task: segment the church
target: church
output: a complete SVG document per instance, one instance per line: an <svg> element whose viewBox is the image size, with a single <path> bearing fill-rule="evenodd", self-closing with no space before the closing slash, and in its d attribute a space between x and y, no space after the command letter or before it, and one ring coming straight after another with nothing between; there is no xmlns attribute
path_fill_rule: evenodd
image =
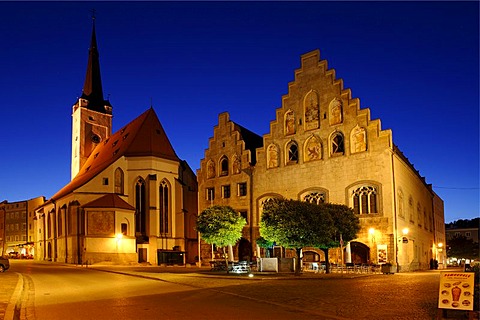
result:
<svg viewBox="0 0 480 320"><path fill-rule="evenodd" d="M346 205L352 208L359 217L361 228L356 239L346 243L343 255L340 248L330 250L330 263L363 265L392 263L401 271L428 269L430 259L438 259L441 265L446 258L440 247L445 243L443 202L400 150L394 143L391 130L382 129L380 119L371 119L369 109L360 107L359 99L352 97L350 89L344 89L342 80L337 78L334 70L328 68L326 60L320 60L320 51L316 50L301 56L301 67L294 72L294 80L288 84L288 93L282 97L282 106L276 110L276 118L270 122L270 132L261 136L254 133L230 119L228 112L220 114L197 173L199 192L199 212L211 205L227 205L232 207L248 220L242 237L234 249L235 259L248 260L265 255L255 243L260 236L259 227L263 204L273 198L293 199L318 203L328 202ZM303 248L304 261L321 263L325 258L322 251L314 248ZM293 257L295 252L273 247L273 256ZM203 260L213 256L212 248L202 242L201 255Z"/></svg>
<svg viewBox="0 0 480 320"><path fill-rule="evenodd" d="M112 133L112 107L109 101L104 99L102 85L94 19L85 80L82 93L73 107L71 174L71 181L35 211L35 259L78 264L111 263L148 263L156 265L169 264L185 265L194 263L198 253L197 234L194 230L197 213L197 183L195 174L186 162L178 158L153 108L148 109L116 132Z"/></svg>

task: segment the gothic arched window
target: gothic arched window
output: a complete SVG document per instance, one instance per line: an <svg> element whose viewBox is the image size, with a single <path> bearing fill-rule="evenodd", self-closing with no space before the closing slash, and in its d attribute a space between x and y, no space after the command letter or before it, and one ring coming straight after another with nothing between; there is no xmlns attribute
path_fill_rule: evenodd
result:
<svg viewBox="0 0 480 320"><path fill-rule="evenodd" d="M368 186L362 186L353 190L352 194L353 202L354 212L358 214L371 214L378 213L377 205L378 197L378 192L376 187L370 185Z"/></svg>
<svg viewBox="0 0 480 320"><path fill-rule="evenodd" d="M139 234L145 235L146 231L146 190L145 181L140 177L135 184L135 204L136 212L135 223L135 227L136 233L141 233Z"/></svg>
<svg viewBox="0 0 480 320"><path fill-rule="evenodd" d="M224 155L220 161L220 176L227 176L228 174L229 167L228 162L228 158L225 156Z"/></svg>
<svg viewBox="0 0 480 320"><path fill-rule="evenodd" d="M326 195L324 192L314 191L309 193L304 196L303 201L309 202L311 203L318 204L325 203L326 201Z"/></svg>
<svg viewBox="0 0 480 320"><path fill-rule="evenodd" d="M298 151L298 147L296 143L295 142L291 142L288 146L288 158L287 162L290 163L298 163L299 157Z"/></svg>
<svg viewBox="0 0 480 320"><path fill-rule="evenodd" d="M337 132L333 134L331 141L331 145L332 155L338 154L342 154L343 155L345 151L344 144L344 138L342 133L341 132Z"/></svg>
<svg viewBox="0 0 480 320"><path fill-rule="evenodd" d="M169 233L169 207L170 203L169 198L170 198L169 187L167 181L163 180L160 185L159 190L159 217L160 229L160 233L163 234Z"/></svg>
<svg viewBox="0 0 480 320"><path fill-rule="evenodd" d="M114 183L115 191L116 194L124 194L124 174L121 168L117 168L115 171Z"/></svg>

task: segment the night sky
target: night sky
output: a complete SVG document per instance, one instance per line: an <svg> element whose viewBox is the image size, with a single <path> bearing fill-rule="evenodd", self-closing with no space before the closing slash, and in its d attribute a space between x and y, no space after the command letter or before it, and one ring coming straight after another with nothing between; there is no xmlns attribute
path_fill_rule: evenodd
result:
<svg viewBox="0 0 480 320"><path fill-rule="evenodd" d="M228 111L232 120L260 135L268 133L270 124L300 64L301 54L317 49L344 84L360 102L362 108L370 108L372 119L381 119L382 129L392 129L394 142L444 201L446 222L479 217L479 1L460 2L0 2L0 120L0 200L19 201L43 195L48 198L70 181L71 133L71 108L81 93L85 76L92 26L91 9L96 9L96 28L104 94L112 103L114 132L153 106L179 157L187 161L193 170L197 170L221 112Z"/></svg>

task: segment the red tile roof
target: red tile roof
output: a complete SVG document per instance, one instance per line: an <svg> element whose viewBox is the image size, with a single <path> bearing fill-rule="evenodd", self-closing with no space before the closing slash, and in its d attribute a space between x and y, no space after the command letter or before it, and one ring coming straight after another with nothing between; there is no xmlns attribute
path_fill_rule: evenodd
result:
<svg viewBox="0 0 480 320"><path fill-rule="evenodd" d="M153 108L150 108L138 117L108 138L108 139L98 144L81 169L74 179L54 195L50 200L56 200L72 192L89 181L121 157L152 156L175 161L180 161L173 148Z"/></svg>
<svg viewBox="0 0 480 320"><path fill-rule="evenodd" d="M129 204L116 194L107 194L103 196L86 204L81 207L86 208L113 208L130 210L134 211L135 209L134 207Z"/></svg>

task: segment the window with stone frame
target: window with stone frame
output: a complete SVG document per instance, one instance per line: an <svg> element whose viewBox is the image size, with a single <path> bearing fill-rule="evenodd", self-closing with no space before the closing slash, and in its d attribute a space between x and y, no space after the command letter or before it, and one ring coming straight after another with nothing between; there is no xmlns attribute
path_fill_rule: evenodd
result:
<svg viewBox="0 0 480 320"><path fill-rule="evenodd" d="M245 182L241 183L238 183L238 196L246 196L247 194L247 183Z"/></svg>
<svg viewBox="0 0 480 320"><path fill-rule="evenodd" d="M415 223L414 218L414 202L412 196L410 196L409 199L409 217L410 223L414 224Z"/></svg>
<svg viewBox="0 0 480 320"><path fill-rule="evenodd" d="M287 161L289 164L298 163L299 158L298 147L296 143L295 142L291 142L288 146L288 161Z"/></svg>
<svg viewBox="0 0 480 320"><path fill-rule="evenodd" d="M169 227L170 197L170 193L169 186L167 181L163 180L160 185L159 190L159 214L160 234L169 234Z"/></svg>
<svg viewBox="0 0 480 320"><path fill-rule="evenodd" d="M121 168L117 168L115 171L114 176L114 183L115 193L118 194L123 194L124 192L124 174Z"/></svg>
<svg viewBox="0 0 480 320"><path fill-rule="evenodd" d="M304 201L317 204L325 203L326 201L326 194L323 192L318 191L314 191L309 193L304 196L303 201Z"/></svg>
<svg viewBox="0 0 480 320"><path fill-rule="evenodd" d="M222 188L222 197L226 199L231 197L231 192L230 185L223 185Z"/></svg>
<svg viewBox="0 0 480 320"><path fill-rule="evenodd" d="M211 188L207 188L206 191L206 200L211 201L213 201L215 198L215 191L213 187Z"/></svg>
<svg viewBox="0 0 480 320"><path fill-rule="evenodd" d="M343 155L345 152L344 141L344 137L342 133L341 132L337 132L333 134L331 141L331 145L332 155Z"/></svg>
<svg viewBox="0 0 480 320"><path fill-rule="evenodd" d="M357 214L374 214L378 213L378 192L377 187L370 185L364 185L353 190L352 196L354 211Z"/></svg>
<svg viewBox="0 0 480 320"><path fill-rule="evenodd" d="M228 158L225 156L223 156L220 161L220 176L227 176L228 174L229 166L228 162Z"/></svg>

